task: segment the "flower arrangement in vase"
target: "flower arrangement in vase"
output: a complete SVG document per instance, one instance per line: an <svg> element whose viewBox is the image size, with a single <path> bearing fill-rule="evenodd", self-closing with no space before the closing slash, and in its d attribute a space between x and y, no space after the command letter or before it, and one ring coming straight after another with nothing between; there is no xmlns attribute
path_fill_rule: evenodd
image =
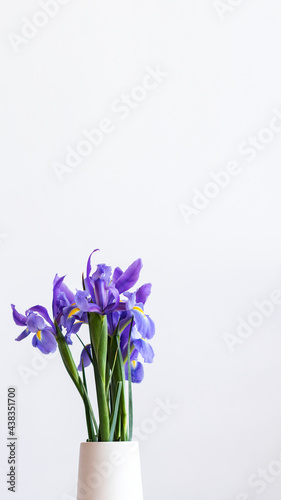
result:
<svg viewBox="0 0 281 500"><path fill-rule="evenodd" d="M78 483L78 500L128 500L143 500L138 443L132 441L133 431L133 413L132 384L142 382L144 375L143 362L152 363L155 353L149 341L155 334L154 322L143 310L151 290L151 283L144 284L135 291L131 290L138 281L142 265L141 259L136 260L124 272L118 267L113 270L105 264L98 264L93 273L91 262L95 249L88 258L86 274L82 279L82 288L74 293L65 284L65 277L55 276L53 284L52 318L45 307L38 305L31 307L23 315L12 305L13 319L18 326L24 327L23 332L15 340L20 341L32 335L32 345L46 355L54 352L58 349L65 368L81 397L84 405L88 438L80 447ZM88 391L87 379L91 366L95 384L97 414L94 410L93 399ZM71 349L74 341L81 343L82 350L79 364L75 363ZM83 325L87 325L87 340L83 339L80 330Z"/></svg>

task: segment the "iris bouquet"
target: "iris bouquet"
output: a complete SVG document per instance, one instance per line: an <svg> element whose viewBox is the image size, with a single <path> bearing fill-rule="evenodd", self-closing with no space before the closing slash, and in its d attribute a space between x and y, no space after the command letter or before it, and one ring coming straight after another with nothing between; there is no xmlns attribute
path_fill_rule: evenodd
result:
<svg viewBox="0 0 281 500"><path fill-rule="evenodd" d="M111 268L104 264L97 265L96 270L92 272L91 259L96 250L88 258L86 273L82 278L82 288L73 293L65 283L65 277L55 276L53 284L52 318L45 307L38 305L32 307L21 315L12 304L13 318L18 326L24 327L23 332L15 339L19 342L32 334L32 345L46 355L53 353L58 349L65 367L84 403L89 442L132 441L133 419L132 383L140 383L144 376L143 362L151 364L155 355L149 341L155 334L154 321L144 313L144 307L151 290L151 283L144 284L135 291L130 291L138 281L142 265L141 259L136 260L124 272L118 267L112 272ZM88 367L92 367L95 382L97 415L87 388ZM78 367L73 358L71 347L74 341L81 343L82 350ZM82 340L81 325L88 325L87 341Z"/></svg>

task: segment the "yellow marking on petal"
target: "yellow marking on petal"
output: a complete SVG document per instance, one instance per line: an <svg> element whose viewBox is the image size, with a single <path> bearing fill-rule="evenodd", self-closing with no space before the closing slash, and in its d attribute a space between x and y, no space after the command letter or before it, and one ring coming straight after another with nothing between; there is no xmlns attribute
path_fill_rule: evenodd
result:
<svg viewBox="0 0 281 500"><path fill-rule="evenodd" d="M136 360L134 360L133 359L132 364L133 369L135 369L137 364Z"/></svg>
<svg viewBox="0 0 281 500"><path fill-rule="evenodd" d="M139 307L138 306L134 306L133 309L133 310L137 310L143 314L145 317L145 314L143 310Z"/></svg>
<svg viewBox="0 0 281 500"><path fill-rule="evenodd" d="M78 308L73 308L75 309L71 310L68 316L68 319L81 310Z"/></svg>
<svg viewBox="0 0 281 500"><path fill-rule="evenodd" d="M39 340L40 341L41 341L42 335L41 336L41 331L40 329L37 333L37 337Z"/></svg>

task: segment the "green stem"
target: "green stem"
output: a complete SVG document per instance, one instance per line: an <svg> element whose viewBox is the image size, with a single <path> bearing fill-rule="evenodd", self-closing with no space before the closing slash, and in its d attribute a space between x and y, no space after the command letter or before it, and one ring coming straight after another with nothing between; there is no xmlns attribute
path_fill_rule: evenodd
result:
<svg viewBox="0 0 281 500"><path fill-rule="evenodd" d="M120 349L119 348L118 353L117 360L115 368L115 373L114 378L116 386L118 382L122 382L122 387L120 401L120 412L121 434L121 441L127 441L127 411L125 393L125 381L124 364L122 356Z"/></svg>
<svg viewBox="0 0 281 500"><path fill-rule="evenodd" d="M109 410L106 392L106 371L107 349L107 326L106 317L102 318L96 313L88 313L89 326L92 350L93 364L96 386L98 405L100 426L99 429L99 440L104 441L109 441L110 437L110 427Z"/></svg>
<svg viewBox="0 0 281 500"><path fill-rule="evenodd" d="M132 389L131 368L131 360L130 358L132 349L131 346L131 336L134 318L132 318L128 342L128 351L127 355L128 361L128 400L129 416L128 437L128 441L132 441L133 427L133 410Z"/></svg>
<svg viewBox="0 0 281 500"><path fill-rule="evenodd" d="M91 442L96 441L93 425L88 405L85 404L85 410L87 427L88 431L89 441ZM87 384L85 372L83 358L82 360L82 367L83 381L86 392L88 394Z"/></svg>

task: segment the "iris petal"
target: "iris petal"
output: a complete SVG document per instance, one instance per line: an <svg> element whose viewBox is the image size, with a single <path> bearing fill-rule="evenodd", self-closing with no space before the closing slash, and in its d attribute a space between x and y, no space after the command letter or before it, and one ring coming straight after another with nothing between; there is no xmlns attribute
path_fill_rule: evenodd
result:
<svg viewBox="0 0 281 500"><path fill-rule="evenodd" d="M83 324L82 320L81 322L78 322L74 323L72 327L71 328L71 332L69 333L74 334L78 333L78 332Z"/></svg>
<svg viewBox="0 0 281 500"><path fill-rule="evenodd" d="M136 302L138 303L142 303L143 305L146 303L147 299L151 292L152 284L150 283L148 283L143 285L137 290L136 295Z"/></svg>
<svg viewBox="0 0 281 500"><path fill-rule="evenodd" d="M43 329L41 333L41 340L38 339L37 334L35 334L32 340L32 342L33 346L38 348L43 354L48 354L53 353L55 352L57 347L57 343L53 333L46 329Z"/></svg>
<svg viewBox="0 0 281 500"><path fill-rule="evenodd" d="M111 268L110 266L106 266L106 264L101 264L97 265L97 268L95 272L92 276L93 280L95 280L99 278L101 278L108 284L109 284L111 273Z"/></svg>
<svg viewBox="0 0 281 500"><path fill-rule="evenodd" d="M100 314L102 314L101 308L96 304L94 304L90 303L89 306L89 312L96 312Z"/></svg>
<svg viewBox="0 0 281 500"><path fill-rule="evenodd" d="M136 302L136 292L132 293L128 292L125 292L124 295L128 299L126 303L126 310L130 311L135 306Z"/></svg>
<svg viewBox="0 0 281 500"><path fill-rule="evenodd" d="M91 352L91 346L90 344L86 346L85 347L82 351L78 368L79 371L82 371L82 359L83 361L84 367L86 367L90 365L91 363L91 358L90 360Z"/></svg>
<svg viewBox="0 0 281 500"><path fill-rule="evenodd" d="M61 277L61 279L57 274L54 279L53 286L53 314L56 319L61 312L62 307L73 303L74 301L74 293L67 287L63 281L64 281L65 276ZM60 303L64 301L64 304Z"/></svg>
<svg viewBox="0 0 281 500"><path fill-rule="evenodd" d="M142 339L138 339L133 342L134 346L138 351L142 357L145 363L152 363L155 355L152 346L146 341Z"/></svg>
<svg viewBox="0 0 281 500"><path fill-rule="evenodd" d="M38 305L32 307L26 312L28 313L29 311L38 312L54 329L54 325L50 317L46 308L42 306Z"/></svg>
<svg viewBox="0 0 281 500"><path fill-rule="evenodd" d="M153 338L155 334L155 325L154 321L149 317L151 316L146 315L147 321L147 327L146 334L146 338L149 339Z"/></svg>
<svg viewBox="0 0 281 500"><path fill-rule="evenodd" d="M45 328L45 323L44 319L33 312L32 312L28 314L27 319L27 326L30 331L34 333Z"/></svg>
<svg viewBox="0 0 281 500"><path fill-rule="evenodd" d="M115 269L113 273L112 283L115 284L118 279L123 273L123 271L118 267L116 268Z"/></svg>
<svg viewBox="0 0 281 500"><path fill-rule="evenodd" d="M141 383L144 377L144 369L142 363L141 363L138 361L131 361L131 377L132 383ZM128 379L128 363L126 363L125 368L125 377L127 381Z"/></svg>
<svg viewBox="0 0 281 500"><path fill-rule="evenodd" d="M102 310L104 310L105 305L107 301L107 293L106 284L104 280L100 278L94 280L95 296L96 301L97 303L101 309Z"/></svg>
<svg viewBox="0 0 281 500"><path fill-rule="evenodd" d="M94 291L90 278L91 268L92 270L91 263L91 259L92 255L99 249L95 249L90 255L88 259L87 266L86 274L86 278L85 281L89 292L91 296L93 301L95 302L95 296Z"/></svg>
<svg viewBox="0 0 281 500"><path fill-rule="evenodd" d="M150 339L154 336L155 332L155 325L152 319L148 316L143 313L139 306L135 306L132 312L133 312L136 325L137 329L143 338L147 338Z"/></svg>
<svg viewBox="0 0 281 500"><path fill-rule="evenodd" d="M118 290L113 286L109 286L108 289L109 297L108 301L108 305L105 308L104 312L107 314L111 312L112 312L118 308L120 300L120 296Z"/></svg>
<svg viewBox="0 0 281 500"><path fill-rule="evenodd" d="M87 312L89 308L89 304L87 298L87 292L83 291L77 291L76 295L75 296L75 303L80 310L85 311Z"/></svg>
<svg viewBox="0 0 281 500"><path fill-rule="evenodd" d="M130 289L138 281L140 273L142 266L142 259L138 259L132 263L127 269L117 280L115 284L116 288L118 289L119 293L122 293Z"/></svg>
<svg viewBox="0 0 281 500"><path fill-rule="evenodd" d="M26 326L26 322L27 320L26 316L23 315L19 313L16 309L14 304L11 304L12 309L13 313L13 318L15 323L19 326Z"/></svg>
<svg viewBox="0 0 281 500"><path fill-rule="evenodd" d="M31 332L27 328L14 340L19 341L20 341L27 337Z"/></svg>

